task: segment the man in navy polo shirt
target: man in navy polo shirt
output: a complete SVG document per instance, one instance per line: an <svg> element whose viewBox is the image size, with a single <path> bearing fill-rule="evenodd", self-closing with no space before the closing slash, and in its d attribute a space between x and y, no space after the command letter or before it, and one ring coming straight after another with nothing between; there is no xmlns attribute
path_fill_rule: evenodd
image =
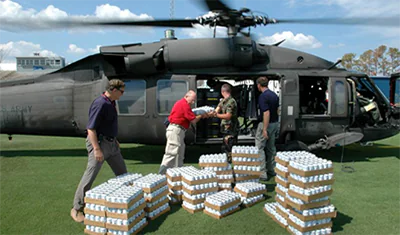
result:
<svg viewBox="0 0 400 235"><path fill-rule="evenodd" d="M105 92L100 96L94 100L89 109L89 120L87 126L87 133L86 146L88 153L88 162L87 167L80 182L75 194L71 216L76 222L83 222L84 218L83 212L85 192L89 190L102 166L104 159L108 163L116 176L127 173L127 169L125 163L121 154L118 141L116 139L118 132L118 117L115 105L115 100L118 100L124 94L125 85L123 81L117 79L113 79L108 82Z"/></svg>
<svg viewBox="0 0 400 235"><path fill-rule="evenodd" d="M196 101L196 94L193 90L189 90L182 99L178 100L174 105L172 109L168 119L170 123L166 130L166 134L167 142L162 162L159 170L159 174L165 174L168 168L179 167L183 166L185 149L185 144L184 140L186 131L189 127L190 123L194 124L198 122L201 118L207 117L207 114L200 115L196 116L193 112L190 106L192 104Z"/></svg>
<svg viewBox="0 0 400 235"><path fill-rule="evenodd" d="M261 168L262 174L260 177L261 180L269 180L269 178L276 175L274 170L275 164L274 158L276 154L275 139L275 135L277 134L279 127L278 106L279 108L279 97L272 91L268 89L268 85L269 81L267 77L259 77L257 80L257 88L261 93L258 102L260 111L258 119L259 121L257 128L255 139L255 143L259 150L261 161Z"/></svg>

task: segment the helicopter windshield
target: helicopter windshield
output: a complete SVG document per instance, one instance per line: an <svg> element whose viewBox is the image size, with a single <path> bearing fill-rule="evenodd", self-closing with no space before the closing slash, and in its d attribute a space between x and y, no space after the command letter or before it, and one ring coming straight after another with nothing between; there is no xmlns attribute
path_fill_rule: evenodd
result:
<svg viewBox="0 0 400 235"><path fill-rule="evenodd" d="M370 79L366 77L363 77L359 79L359 82L357 87L357 91L359 91L362 95L367 97L371 99L374 98L374 96L377 96L374 94L378 93L380 97L379 98L382 98L387 105L389 105L389 101L388 99L378 87L372 83L371 83ZM376 98L378 98L379 97L375 97Z"/></svg>

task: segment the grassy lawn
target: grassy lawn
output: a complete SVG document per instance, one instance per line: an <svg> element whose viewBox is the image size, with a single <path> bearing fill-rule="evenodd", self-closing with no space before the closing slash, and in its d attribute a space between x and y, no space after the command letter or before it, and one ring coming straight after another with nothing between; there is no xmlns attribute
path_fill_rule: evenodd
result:
<svg viewBox="0 0 400 235"><path fill-rule="evenodd" d="M0 135L0 221L0 234L83 234L84 225L75 223L69 216L75 190L86 166L87 160L84 139L79 138L24 136L16 136L9 142L6 135ZM318 153L320 157L334 160L336 182L333 186L334 192L330 199L338 211L338 216L334 220L333 232L339 234L400 234L400 228L400 134L389 139L376 142L370 148L354 144L345 148L343 165L341 161L341 147ZM221 220L214 219L202 213L192 215L176 205L172 206L172 210L149 224L142 232L149 234L289 234L262 211L264 201L251 208L243 209ZM145 174L157 172L164 150L164 146L154 146L130 144L122 144L122 153L127 162L128 171ZM198 159L201 154L219 152L219 146L188 146L186 152L185 163L197 166ZM114 176L110 167L105 163L95 182L96 186ZM266 202L274 202L274 191L275 183L273 179L266 183L268 190ZM352 173L342 172L342 166L351 166L356 170Z"/></svg>

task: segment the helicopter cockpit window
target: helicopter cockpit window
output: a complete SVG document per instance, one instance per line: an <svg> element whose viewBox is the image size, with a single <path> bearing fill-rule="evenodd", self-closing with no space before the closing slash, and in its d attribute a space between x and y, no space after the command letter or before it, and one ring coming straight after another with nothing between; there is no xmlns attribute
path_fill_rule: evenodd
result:
<svg viewBox="0 0 400 235"><path fill-rule="evenodd" d="M185 81L160 80L159 80L157 82L157 110L159 114L163 114L168 115L172 109L172 108L176 101L180 99L185 95L188 90L188 83Z"/></svg>
<svg viewBox="0 0 400 235"><path fill-rule="evenodd" d="M394 104L399 107L400 107L400 78L397 78L396 80L394 98Z"/></svg>
<svg viewBox="0 0 400 235"><path fill-rule="evenodd" d="M131 80L129 81L125 81L125 91L123 96L118 101L118 110L120 115L141 115L145 114L146 110L146 80Z"/></svg>
<svg viewBox="0 0 400 235"><path fill-rule="evenodd" d="M333 107L335 111L335 114L340 115L341 115L345 114L346 110L346 102L347 104L346 95L346 89L345 84L341 81L336 81L334 87L334 100L332 103L334 107Z"/></svg>

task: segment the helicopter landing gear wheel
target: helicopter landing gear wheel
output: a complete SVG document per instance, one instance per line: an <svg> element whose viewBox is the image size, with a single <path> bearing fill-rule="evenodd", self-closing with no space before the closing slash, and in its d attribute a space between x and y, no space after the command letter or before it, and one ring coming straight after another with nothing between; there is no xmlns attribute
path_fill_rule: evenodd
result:
<svg viewBox="0 0 400 235"><path fill-rule="evenodd" d="M306 144L300 141L296 140L291 140L286 143L284 149L286 151L305 151L310 152L310 150Z"/></svg>

